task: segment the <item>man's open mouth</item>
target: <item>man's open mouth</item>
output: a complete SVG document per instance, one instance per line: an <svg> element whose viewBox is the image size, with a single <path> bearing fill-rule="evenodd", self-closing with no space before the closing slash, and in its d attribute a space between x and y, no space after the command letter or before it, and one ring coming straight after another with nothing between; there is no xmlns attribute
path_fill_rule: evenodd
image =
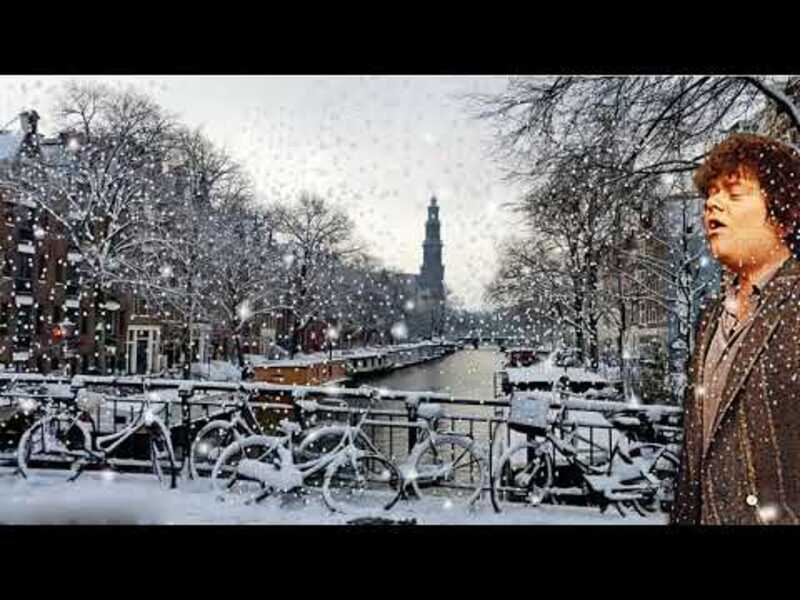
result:
<svg viewBox="0 0 800 600"><path fill-rule="evenodd" d="M717 231L725 226L721 221L714 219L712 219L708 221L708 230L711 232Z"/></svg>

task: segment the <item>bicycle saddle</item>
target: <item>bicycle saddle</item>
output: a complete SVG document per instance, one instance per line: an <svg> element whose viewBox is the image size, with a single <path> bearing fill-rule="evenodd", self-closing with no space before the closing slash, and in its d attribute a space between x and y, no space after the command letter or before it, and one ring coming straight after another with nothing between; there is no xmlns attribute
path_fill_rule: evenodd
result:
<svg viewBox="0 0 800 600"><path fill-rule="evenodd" d="M444 417L444 412L443 408L440 404L428 403L419 405L417 412L418 417L426 420L431 421Z"/></svg>
<svg viewBox="0 0 800 600"><path fill-rule="evenodd" d="M639 411L622 410L609 413L606 416L606 420L619 429L632 429L646 427L649 423L646 413Z"/></svg>
<svg viewBox="0 0 800 600"><path fill-rule="evenodd" d="M293 435L298 434L303 430L298 424L293 422L286 419L282 419L279 424L281 431L288 435Z"/></svg>
<svg viewBox="0 0 800 600"><path fill-rule="evenodd" d="M319 404L313 400L296 400L295 403L302 411L310 413L315 411L319 408Z"/></svg>

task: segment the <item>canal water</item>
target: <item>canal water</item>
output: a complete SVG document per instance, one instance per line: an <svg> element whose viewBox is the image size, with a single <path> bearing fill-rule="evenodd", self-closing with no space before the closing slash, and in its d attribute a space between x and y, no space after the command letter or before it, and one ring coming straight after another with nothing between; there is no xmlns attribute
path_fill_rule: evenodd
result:
<svg viewBox="0 0 800 600"><path fill-rule="evenodd" d="M484 347L477 349L463 349L439 359L394 371L384 375L364 380L364 384L396 390L421 391L430 391L449 394L457 398L464 398L489 400L493 398L493 377L495 372L501 368L504 357L497 347Z"/></svg>
<svg viewBox="0 0 800 600"><path fill-rule="evenodd" d="M456 399L464 399L489 401L494 399L494 374L501 368L504 356L497 347L482 347L478 349L469 348L457 351L444 357L377 376L361 378L359 384L399 391L427 391L447 394ZM440 424L439 431L443 433L450 431L468 434L476 439L488 443L489 437L488 421L472 419L488 419L494 415L494 407L462 406L442 402L445 417ZM408 454L408 428L400 427L368 427L368 433L384 453L391 455L396 459L403 459ZM405 413L404 402L387 400L380 405L379 410L395 411ZM379 414L375 420L388 418L399 423L408 421L404 415L387 417Z"/></svg>

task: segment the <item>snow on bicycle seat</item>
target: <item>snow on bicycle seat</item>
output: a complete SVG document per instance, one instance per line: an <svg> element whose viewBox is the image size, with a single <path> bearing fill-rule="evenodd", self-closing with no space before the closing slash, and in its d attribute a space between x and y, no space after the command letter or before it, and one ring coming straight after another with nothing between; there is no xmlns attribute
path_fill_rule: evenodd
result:
<svg viewBox="0 0 800 600"><path fill-rule="evenodd" d="M426 403L420 405L417 411L418 417L427 420L435 420L444 417L444 410L442 405L433 403Z"/></svg>
<svg viewBox="0 0 800 600"><path fill-rule="evenodd" d="M295 403L302 411L307 412L314 412L319 409L319 405L316 401L312 400L296 400Z"/></svg>
<svg viewBox="0 0 800 600"><path fill-rule="evenodd" d="M642 421L637 417L624 415L618 415L612 414L607 417L607 420L618 429L627 428L638 428L643 426Z"/></svg>
<svg viewBox="0 0 800 600"><path fill-rule="evenodd" d="M293 422L286 419L282 419L279 424L280 429L285 433L289 435L297 434L301 432L302 430L301 426Z"/></svg>

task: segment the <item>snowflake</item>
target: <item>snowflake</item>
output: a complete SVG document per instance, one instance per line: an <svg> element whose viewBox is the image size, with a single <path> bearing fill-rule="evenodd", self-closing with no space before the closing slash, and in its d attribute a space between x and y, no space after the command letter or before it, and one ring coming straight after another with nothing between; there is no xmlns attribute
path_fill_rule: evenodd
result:
<svg viewBox="0 0 800 600"><path fill-rule="evenodd" d="M391 335L396 339L400 340L407 339L408 335L408 328L404 321L399 321L392 326L391 331Z"/></svg>

